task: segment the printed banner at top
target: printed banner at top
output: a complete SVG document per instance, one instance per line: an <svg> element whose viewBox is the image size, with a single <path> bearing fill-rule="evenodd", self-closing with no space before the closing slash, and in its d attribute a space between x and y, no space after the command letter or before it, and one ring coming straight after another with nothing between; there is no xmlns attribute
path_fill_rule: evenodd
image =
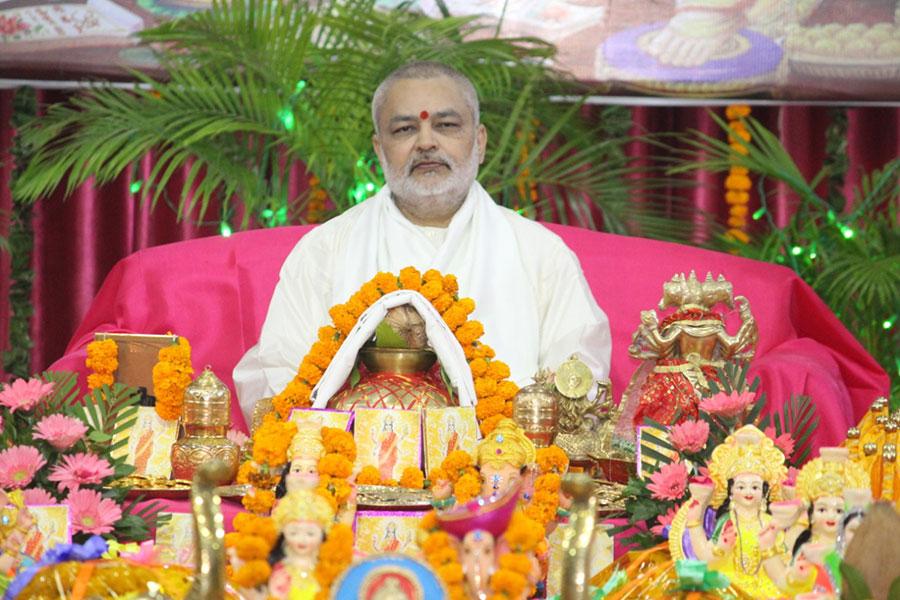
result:
<svg viewBox="0 0 900 600"><path fill-rule="evenodd" d="M580 0L457 0L445 3L453 16L480 15L489 24L500 23L501 36L537 36L558 46L558 66L581 80L599 83L605 92L618 95L659 95L697 98L749 96L799 100L855 100L900 101L900 5L891 0ZM138 46L134 33L169 18L210 7L211 0L75 0L63 4L53 0L5 0L0 3L0 78L75 80L93 76L126 78L128 68L151 69L156 65L149 50ZM437 0L416 0L410 7L434 18L441 15ZM400 0L378 0L379 7L390 10L401 4ZM482 35L492 35L495 28L485 28Z"/></svg>

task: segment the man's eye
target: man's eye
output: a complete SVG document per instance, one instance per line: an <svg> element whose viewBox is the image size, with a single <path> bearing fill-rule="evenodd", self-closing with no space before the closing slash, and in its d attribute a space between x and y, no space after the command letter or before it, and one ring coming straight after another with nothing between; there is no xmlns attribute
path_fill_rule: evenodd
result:
<svg viewBox="0 0 900 600"><path fill-rule="evenodd" d="M394 134L398 134L407 133L413 130L412 126L406 125L408 126L404 126L396 128L393 132Z"/></svg>
<svg viewBox="0 0 900 600"><path fill-rule="evenodd" d="M439 128L446 129L451 129L458 128L460 124L453 122L440 122L442 123L438 123L437 127Z"/></svg>

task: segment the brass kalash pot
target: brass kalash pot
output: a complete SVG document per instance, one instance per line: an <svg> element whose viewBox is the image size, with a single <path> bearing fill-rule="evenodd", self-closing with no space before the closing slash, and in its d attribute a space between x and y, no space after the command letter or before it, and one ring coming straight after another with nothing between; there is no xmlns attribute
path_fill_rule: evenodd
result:
<svg viewBox="0 0 900 600"><path fill-rule="evenodd" d="M423 410L427 408L442 408L451 405L449 393L427 374L436 361L436 355L432 350L422 349L379 348L372 346L360 350L359 357L367 372L356 385L349 386L334 396L328 403L329 408L341 410L353 410L358 407L399 409L406 410Z"/></svg>
<svg viewBox="0 0 900 600"><path fill-rule="evenodd" d="M233 481L239 465L239 448L235 443L227 439L226 434L230 426L231 396L229 389L207 366L201 375L186 388L184 396L184 409L182 419L182 431L177 442L172 446L171 459L174 478L191 480L195 471L200 465L216 459L222 461L228 467L228 482Z"/></svg>

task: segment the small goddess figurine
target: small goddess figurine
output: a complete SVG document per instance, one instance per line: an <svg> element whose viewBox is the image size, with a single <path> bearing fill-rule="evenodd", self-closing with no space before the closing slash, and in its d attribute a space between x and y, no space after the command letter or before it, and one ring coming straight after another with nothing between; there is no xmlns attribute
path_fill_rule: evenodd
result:
<svg viewBox="0 0 900 600"><path fill-rule="evenodd" d="M729 436L724 443L715 448L708 466L714 486L691 484L691 498L675 517L670 535L670 549L675 560L685 558L681 542L684 529L688 531L691 547L696 556L727 576L731 582L747 592L758 597L774 598L780 595L779 590L763 569L763 563L769 556L761 550L759 536L767 529L773 517L768 513L768 503L781 498L781 483L785 478L784 454L754 425L746 425ZM708 503L716 510L716 524L711 536L707 536L702 522ZM783 535L779 532L771 553L785 552Z"/></svg>
<svg viewBox="0 0 900 600"><path fill-rule="evenodd" d="M278 598L288 598L292 600L313 600L321 589L315 577L315 569L319 556L319 549L335 520L335 513L330 503L316 492L303 489L290 492L276 505L272 516L280 534L269 558L272 568L268 586L268 595Z"/></svg>
<svg viewBox="0 0 900 600"><path fill-rule="evenodd" d="M536 451L534 444L525 434L523 430L512 419L502 419L493 431L479 443L477 451L477 463L482 481L481 496L485 498L503 496L510 489L520 487L529 468L535 463Z"/></svg>
<svg viewBox="0 0 900 600"><path fill-rule="evenodd" d="M290 459L283 470L281 480L276 488L276 497L281 498L291 492L298 490L310 490L315 489L319 482L318 463L325 453L320 426L314 423L305 422L299 425L290 446L288 455Z"/></svg>
<svg viewBox="0 0 900 600"><path fill-rule="evenodd" d="M832 447L820 449L820 457L810 461L802 468L797 478L797 492L806 507L805 516L798 524L789 528L786 537L787 546L792 548L794 560L790 561L788 556L773 556L764 563L765 570L784 592L793 594L814 591L816 587L814 569L802 564L807 561L821 567L822 558L834 550L843 518L845 505L845 493L852 490L864 490L869 484L868 476L862 467L850 461L848 449ZM762 551L768 554L775 543L775 535L763 535L760 542Z"/></svg>

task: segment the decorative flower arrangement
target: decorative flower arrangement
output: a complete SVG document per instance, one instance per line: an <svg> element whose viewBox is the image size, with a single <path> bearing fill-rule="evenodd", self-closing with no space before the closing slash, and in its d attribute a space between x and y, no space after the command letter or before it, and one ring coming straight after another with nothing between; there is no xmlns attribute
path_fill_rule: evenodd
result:
<svg viewBox="0 0 900 600"><path fill-rule="evenodd" d="M725 182L726 193L725 198L729 208L728 228L726 235L745 244L751 241L746 231L749 197L749 191L752 185L747 168L732 164ZM744 123L744 119L750 115L751 110L749 105L729 105L726 109L729 131L728 138L729 144L734 152L745 156L750 152L744 144L749 143L751 139L751 135Z"/></svg>
<svg viewBox="0 0 900 600"><path fill-rule="evenodd" d="M400 289L419 291L436 308L461 345L473 375L477 401L476 412L483 434L489 433L501 418L512 416L512 399L518 391L518 386L508 379L510 373L507 364L494 359L495 353L491 347L478 341L483 333L481 322L467 319L476 306L472 298L458 298L458 282L452 274L444 275L432 269L423 274L413 267L405 267L397 275L381 272L367 282L343 304L334 305L329 311L333 324L319 328L318 338L301 362L296 376L272 401L274 409L253 436L252 460L244 463L239 470L238 483L251 483L255 487L244 498L244 506L256 512L266 512L274 504L274 495L269 492L275 485L281 468L287 461L287 450L293 433L288 434L288 419L292 409L310 407L310 394L360 316L366 309L384 295ZM371 472L364 471L357 483L376 484ZM470 476L464 483L464 489L472 488ZM381 485L395 485L399 482L386 482L379 479ZM415 478L410 475L406 481L413 484Z"/></svg>
<svg viewBox="0 0 900 600"><path fill-rule="evenodd" d="M240 588L251 589L266 583L271 573L271 568L267 559L278 538L278 533L274 521L270 518L244 512L236 514L232 523L234 531L225 535L225 546L229 557L228 574L229 579Z"/></svg>
<svg viewBox="0 0 900 600"><path fill-rule="evenodd" d="M718 373L719 383L710 380L710 389L699 405L699 418L668 427L647 419L641 435L642 478L632 476L622 492L629 523L612 529L611 534L628 531L630 535L622 541L627 545L634 544L644 548L655 546L666 538L669 526L677 511L689 495L688 483L708 476L705 467L715 447L724 442L725 438L743 425L754 424L765 432L784 453L789 466L800 466L810 454L809 438L818 421L811 400L804 396L793 397L786 403L782 414L762 415L765 404L765 394L757 395L758 379L747 385L746 380L747 365L726 364ZM644 462L648 457L652 463Z"/></svg>
<svg viewBox="0 0 900 600"><path fill-rule="evenodd" d="M428 479L432 487L437 487L445 483L452 485L454 502L461 504L465 504L477 496L481 489L481 479L472 456L462 450L457 450L448 454L438 469L434 469L429 475Z"/></svg>
<svg viewBox="0 0 900 600"><path fill-rule="evenodd" d="M75 374L46 372L42 377L15 381L0 389L0 484L5 492L21 490L26 504L68 504L75 540L84 540L93 533L121 539L141 540L149 536L148 520L154 519L159 506L153 505L135 513L136 503L124 504L128 488L110 486L115 480L130 475L134 469L119 450L128 442L123 435L136 410L140 397L135 389L116 384L111 387L105 384L81 398L77 394ZM99 351L102 355L108 349L104 344ZM94 360L105 361L94 352Z"/></svg>
<svg viewBox="0 0 900 600"><path fill-rule="evenodd" d="M516 511L513 515L504 537L511 552L500 556L498 569L490 578L490 588L493 593L492 598L496 600L508 599L515 600L524 597L532 597L535 577L534 568L536 563L532 558L540 551L540 547L545 540L545 527L538 522L530 518L520 511ZM524 592L529 593L523 597Z"/></svg>
<svg viewBox="0 0 900 600"><path fill-rule="evenodd" d="M179 337L177 342L159 351L157 364L153 366L152 376L156 401L156 412L162 419L171 420L179 418L182 412L184 391L192 381L193 369L191 365L191 348L187 338ZM88 387L93 390L105 385L110 386L114 383L114 373L118 368L118 344L112 339L90 341L87 347L86 367L91 371L87 378Z"/></svg>
<svg viewBox="0 0 900 600"><path fill-rule="evenodd" d="M351 486L348 480L352 473L357 451L355 441L350 433L341 429L326 427L322 427L321 432L325 455L319 460L318 469L320 478L318 488L321 494L328 498L334 507L336 512L342 507L346 505L351 495Z"/></svg>
<svg viewBox="0 0 900 600"><path fill-rule="evenodd" d="M420 528L424 538L421 544L422 551L426 561L442 580L448 592L447 596L449 600L467 600L468 596L465 589L463 569L452 537L440 529L434 511L429 511L420 522Z"/></svg>
<svg viewBox="0 0 900 600"><path fill-rule="evenodd" d="M535 481L533 497L525 509L526 515L543 526L546 532L555 521L559 511L559 496L562 476L567 472L569 463L567 455L559 447L551 446L538 449L536 455L539 475Z"/></svg>
<svg viewBox="0 0 900 600"><path fill-rule="evenodd" d="M401 487L409 489L424 489L427 484L423 471L416 467L406 467L403 471L399 480L383 480L378 469L372 465L365 465L358 475L355 482L361 485L369 485Z"/></svg>

